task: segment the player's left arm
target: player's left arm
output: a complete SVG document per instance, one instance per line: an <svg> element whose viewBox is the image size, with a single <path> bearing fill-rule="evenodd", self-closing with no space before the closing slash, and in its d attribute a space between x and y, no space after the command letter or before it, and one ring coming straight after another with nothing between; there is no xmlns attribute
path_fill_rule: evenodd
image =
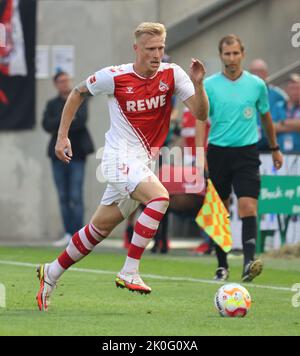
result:
<svg viewBox="0 0 300 356"><path fill-rule="evenodd" d="M261 115L261 120L269 142L270 148L271 150L277 147L278 147L277 137L276 136L276 132L272 119L270 112L269 111ZM283 164L283 157L279 149L274 150L276 151L272 151L272 156L274 165L277 170L281 168Z"/></svg>
<svg viewBox="0 0 300 356"><path fill-rule="evenodd" d="M205 91L203 82L206 71L203 63L198 60L193 58L190 67L190 78L194 86L196 94L184 101L184 104L188 107L191 112L198 120L203 121L207 120L208 116L208 111L209 107L208 98Z"/></svg>

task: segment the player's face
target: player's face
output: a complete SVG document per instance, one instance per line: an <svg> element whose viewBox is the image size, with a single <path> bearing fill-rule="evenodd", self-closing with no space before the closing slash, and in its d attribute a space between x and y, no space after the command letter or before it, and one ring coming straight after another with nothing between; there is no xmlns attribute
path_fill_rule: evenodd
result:
<svg viewBox="0 0 300 356"><path fill-rule="evenodd" d="M136 54L136 61L138 65L142 67L144 71L150 74L157 71L161 63L161 61L164 55L165 44L165 40L163 36L154 36L147 34L143 34L137 41L134 47Z"/></svg>
<svg viewBox="0 0 300 356"><path fill-rule="evenodd" d="M222 53L220 53L220 57L223 64L225 68L225 70L233 74L241 70L242 61L244 58L244 53L241 48L239 43L237 42L232 43L234 44L228 45L224 42L222 49Z"/></svg>

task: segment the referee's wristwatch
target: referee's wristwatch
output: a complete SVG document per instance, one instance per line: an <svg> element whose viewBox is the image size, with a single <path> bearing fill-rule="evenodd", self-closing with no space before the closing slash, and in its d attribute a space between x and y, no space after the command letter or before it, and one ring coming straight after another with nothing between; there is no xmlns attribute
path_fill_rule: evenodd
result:
<svg viewBox="0 0 300 356"><path fill-rule="evenodd" d="M282 126L285 126L285 120L281 120L280 122L279 120L279 124Z"/></svg>
<svg viewBox="0 0 300 356"><path fill-rule="evenodd" d="M274 147L270 147L270 151L272 152L279 151L280 150L280 146L278 145Z"/></svg>

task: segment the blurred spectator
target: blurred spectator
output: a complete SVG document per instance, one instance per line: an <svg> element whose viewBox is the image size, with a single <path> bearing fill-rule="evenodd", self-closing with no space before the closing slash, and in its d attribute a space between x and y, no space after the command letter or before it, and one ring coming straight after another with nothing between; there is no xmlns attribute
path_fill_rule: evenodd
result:
<svg viewBox="0 0 300 356"><path fill-rule="evenodd" d="M274 123L280 122L284 120L286 116L287 104L288 97L284 91L277 87L266 83L267 84L271 115ZM251 62L249 66L249 70L252 74L256 75L262 79L266 82L268 75L269 75L267 63L261 59L256 59ZM258 112L257 114L258 118L259 132L259 138L258 147L259 151L269 151L269 146L267 138L265 132L261 126L261 121ZM279 146L283 151L284 145L283 135L277 131L278 141Z"/></svg>
<svg viewBox="0 0 300 356"><path fill-rule="evenodd" d="M196 141L195 143L196 135L196 119L186 107L183 112L183 116L181 128L181 136L182 140L181 145L184 152L184 165L194 165L196 156ZM207 148L207 142L210 125L208 119L204 124L206 128L205 140L206 144L205 150Z"/></svg>
<svg viewBox="0 0 300 356"><path fill-rule="evenodd" d="M164 170L170 171L170 182L162 182L168 191L170 196L170 203L168 211L174 213L178 219L195 218L201 207L204 200L205 190L198 194L187 193L185 188L186 183L183 179L195 174L196 146L195 138L196 134L196 120L189 110L184 109L181 125L181 134L180 145L183 151L184 165L183 167L177 166L163 165L160 170L160 180L163 175ZM168 214L165 214L165 216L161 222L157 235L155 237L155 243L152 249L152 252L156 253L160 246L160 253L167 253L168 249ZM204 242L193 251L198 254L209 254L212 249L212 241L208 235L202 230L199 231L199 236L203 238ZM207 138L210 125L208 121L205 122L206 129L205 146L207 146ZM182 182L176 182L175 177L182 176L179 172L184 172Z"/></svg>
<svg viewBox="0 0 300 356"><path fill-rule="evenodd" d="M86 156L94 151L94 147L89 133L86 127L86 123L88 118L87 107L87 101L83 102L74 119L71 126L69 137L72 142L73 152L72 160L68 165L57 159L55 152L55 145L62 112L66 101L71 91L71 80L68 74L64 72L59 72L53 77L53 82L58 94L56 97L48 101L44 112L43 121L43 126L46 131L52 135L48 147L48 155L51 160L54 181L57 189L65 233L63 237L54 243L54 246L63 246L68 244L73 234L81 228L83 224L84 207L83 198L83 185L85 168Z"/></svg>
<svg viewBox="0 0 300 356"><path fill-rule="evenodd" d="M286 91L289 97L288 105L286 113L286 118L280 121L276 126L276 130L281 134L283 142L283 152L288 153L300 153L300 75L295 73L290 75Z"/></svg>
<svg viewBox="0 0 300 356"><path fill-rule="evenodd" d="M194 165L196 157L196 141L195 143L196 135L196 119L187 108L185 108L183 114L182 126L181 130L182 144L181 144L184 151L184 165ZM206 234L204 230L200 230L200 235L203 239L203 241L197 248L193 249L196 254L211 254L213 244L211 238ZM208 137L210 126L209 120L204 123L206 128L205 132L205 150L207 149ZM198 212L201 207L201 205L198 206Z"/></svg>

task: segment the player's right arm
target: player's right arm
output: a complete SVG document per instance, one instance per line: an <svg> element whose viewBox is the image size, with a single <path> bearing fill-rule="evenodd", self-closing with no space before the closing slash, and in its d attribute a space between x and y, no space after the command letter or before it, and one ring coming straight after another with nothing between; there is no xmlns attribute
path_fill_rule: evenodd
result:
<svg viewBox="0 0 300 356"><path fill-rule="evenodd" d="M76 86L71 92L68 98L64 107L59 127L57 140L55 148L55 152L57 157L62 161L66 163L70 162L72 158L72 152L71 143L68 137L69 130L73 119L75 116L80 106L85 99L87 97L92 95L86 85L86 80Z"/></svg>
<svg viewBox="0 0 300 356"><path fill-rule="evenodd" d="M109 95L114 93L114 76L117 71L111 67L107 67L98 71L93 75L87 78L87 80L82 82L75 87L70 94L64 107L60 124L57 141L55 149L56 154L59 159L66 163L71 162L72 150L70 141L68 138L69 129L73 119L83 101L89 96L94 96L100 94L105 94Z"/></svg>

